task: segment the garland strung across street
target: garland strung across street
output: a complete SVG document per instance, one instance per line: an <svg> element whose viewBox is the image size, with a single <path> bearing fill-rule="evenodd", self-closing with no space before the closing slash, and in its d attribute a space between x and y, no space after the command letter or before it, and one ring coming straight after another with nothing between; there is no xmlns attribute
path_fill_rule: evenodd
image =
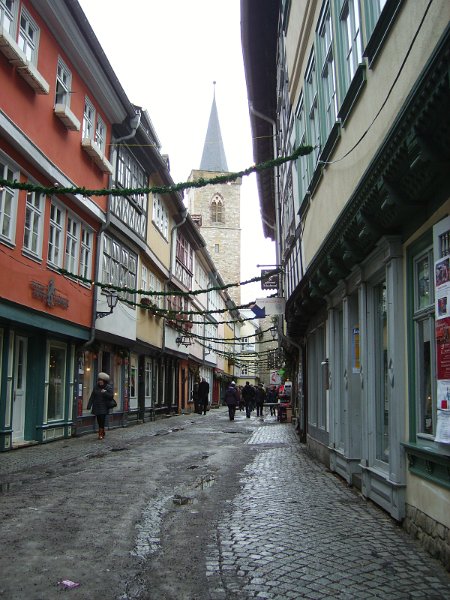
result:
<svg viewBox="0 0 450 600"><path fill-rule="evenodd" d="M183 296L185 297L207 293L213 291L222 291L234 287L238 287L267 279L273 275L283 271L279 268L271 271L263 276L257 276L248 280L203 289L194 290L186 292L177 290L171 291L159 291L139 289L135 289L108 284L97 281L72 273L65 269L60 268L56 270L63 275L83 282L84 283L97 286L103 289L108 289L133 294L138 294L144 296L155 296L159 297L170 296Z"/></svg>
<svg viewBox="0 0 450 600"><path fill-rule="evenodd" d="M285 157L281 157L255 165L238 172L234 172L210 178L200 178L195 181L182 182L177 184L166 186L153 186L137 188L116 188L90 189L83 187L72 186L66 187L56 185L48 187L36 185L29 183L21 183L15 180L11 181L6 179L0 178L0 186L6 186L12 189L16 189L25 190L29 192L40 193L48 195L59 194L80 194L85 197L92 196L104 196L108 195L117 196L126 196L136 194L147 194L151 193L164 194L182 191L193 188L200 188L212 184L220 184L232 182L241 177L272 168L296 160L300 157L311 153L315 149L311 146L300 146L295 149L291 155Z"/></svg>

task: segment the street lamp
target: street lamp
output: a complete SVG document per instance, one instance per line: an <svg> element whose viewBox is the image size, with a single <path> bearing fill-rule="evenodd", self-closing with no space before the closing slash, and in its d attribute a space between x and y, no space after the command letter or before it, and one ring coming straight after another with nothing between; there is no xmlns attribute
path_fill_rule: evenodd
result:
<svg viewBox="0 0 450 600"><path fill-rule="evenodd" d="M277 336L277 329L274 327L273 326L270 330L271 335L273 340L275 341L275 340Z"/></svg>
<svg viewBox="0 0 450 600"><path fill-rule="evenodd" d="M111 289L104 289L106 296L107 305L111 309L108 311L96 311L96 318L102 318L111 314L116 306L118 301L118 295L116 291Z"/></svg>

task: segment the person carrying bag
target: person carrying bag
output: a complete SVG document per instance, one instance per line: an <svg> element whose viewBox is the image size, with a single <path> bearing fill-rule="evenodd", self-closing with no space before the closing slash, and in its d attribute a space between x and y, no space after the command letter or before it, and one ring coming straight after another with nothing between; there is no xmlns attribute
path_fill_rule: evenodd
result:
<svg viewBox="0 0 450 600"><path fill-rule="evenodd" d="M98 439L103 440L105 436L105 423L106 415L109 414L109 410L117 406L114 396L113 387L109 384L110 378L108 374L103 372L99 372L97 380L97 383L92 392L88 402L87 408L92 410L90 412L96 416L98 425Z"/></svg>

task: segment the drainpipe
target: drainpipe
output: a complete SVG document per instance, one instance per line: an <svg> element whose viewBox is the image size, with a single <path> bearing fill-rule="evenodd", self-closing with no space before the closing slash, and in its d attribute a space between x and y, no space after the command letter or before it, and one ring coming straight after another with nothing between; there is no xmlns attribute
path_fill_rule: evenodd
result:
<svg viewBox="0 0 450 600"><path fill-rule="evenodd" d="M89 347L95 340L96 329L95 325L97 308L98 292L98 286L94 286L92 314L92 321L91 332L89 340L83 344L83 348ZM133 138L135 136L140 123L141 115L140 110L135 116L131 118L129 123L131 128L131 133L119 138L111 138L111 145ZM100 265L100 250L99 246L102 235L110 226L110 212L108 206L106 213L106 221L97 233L97 242L96 246L97 250L96 256L95 273L98 274ZM113 176L110 174L109 181L110 188L113 183Z"/></svg>

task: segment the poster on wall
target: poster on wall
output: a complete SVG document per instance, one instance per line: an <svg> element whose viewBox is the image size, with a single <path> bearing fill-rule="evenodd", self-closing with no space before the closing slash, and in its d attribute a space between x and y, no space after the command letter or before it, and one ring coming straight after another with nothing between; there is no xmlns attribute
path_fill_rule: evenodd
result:
<svg viewBox="0 0 450 600"><path fill-rule="evenodd" d="M360 373L360 334L359 325L355 325L352 329L352 373L356 374Z"/></svg>

